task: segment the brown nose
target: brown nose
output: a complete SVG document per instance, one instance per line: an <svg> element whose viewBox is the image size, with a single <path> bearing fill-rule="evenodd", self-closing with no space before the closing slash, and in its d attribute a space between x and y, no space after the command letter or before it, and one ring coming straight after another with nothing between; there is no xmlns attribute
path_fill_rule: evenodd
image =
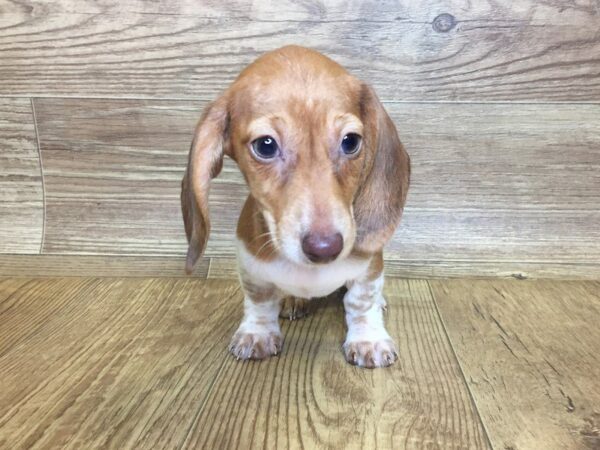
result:
<svg viewBox="0 0 600 450"><path fill-rule="evenodd" d="M302 240L302 248L307 257L313 262L322 263L334 260L341 252L343 248L343 236L339 233L329 234L311 233L307 233Z"/></svg>

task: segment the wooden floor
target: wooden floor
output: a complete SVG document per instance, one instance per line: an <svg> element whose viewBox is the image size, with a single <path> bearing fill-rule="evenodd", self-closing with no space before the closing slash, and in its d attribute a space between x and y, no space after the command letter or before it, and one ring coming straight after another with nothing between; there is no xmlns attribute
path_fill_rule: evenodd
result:
<svg viewBox="0 0 600 450"><path fill-rule="evenodd" d="M385 289L390 307L386 318L389 330L400 346L400 361L390 369L362 370L346 364L339 349L344 336L343 309L336 295L316 302L312 315L297 322L283 321L285 345L282 355L263 362L239 362L226 353L227 343L241 315L241 293L237 282L224 280L175 279L62 278L30 279L0 278L0 448L119 448L311 448L544 449L600 449L600 282L587 281L451 280L389 280Z"/></svg>

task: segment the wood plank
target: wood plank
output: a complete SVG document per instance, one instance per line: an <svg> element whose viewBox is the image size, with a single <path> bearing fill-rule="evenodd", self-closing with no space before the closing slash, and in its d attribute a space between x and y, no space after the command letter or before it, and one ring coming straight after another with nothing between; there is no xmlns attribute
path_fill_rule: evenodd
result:
<svg viewBox="0 0 600 450"><path fill-rule="evenodd" d="M12 295L21 288L25 284L30 281L28 279L20 278L8 278L4 279L0 278L0 303L1 303Z"/></svg>
<svg viewBox="0 0 600 450"><path fill-rule="evenodd" d="M597 262L583 263L573 263L545 261L534 261L530 262L512 261L459 260L450 258L438 261L430 260L386 259L385 258L385 272L388 277L427 279L446 278L496 278L529 279L597 280L600 275L600 269ZM212 278L210 270L208 276ZM222 268L221 273L226 274Z"/></svg>
<svg viewBox="0 0 600 450"><path fill-rule="evenodd" d="M0 341L0 448L151 448L178 447L193 420L193 412L203 401L225 357L226 347L235 323L240 319L241 295L236 283L213 281L208 283L197 280L107 279L38 279L1 304Z"/></svg>
<svg viewBox="0 0 600 450"><path fill-rule="evenodd" d="M375 21L375 17L389 19L395 13L402 12L405 16L393 18L400 21L430 22L432 15L436 16L445 9L459 10L464 18L473 21L476 17L489 15L501 19L519 18L523 20L529 18L539 23L544 19L549 23L567 25L581 24L587 15L597 12L594 4L563 5L552 0L540 5L537 0L522 0L519 8L509 5L498 5L490 1L480 1L468 3L464 0L446 1L434 4L428 1L405 2L392 0L374 1L350 0L346 2L336 1L329 1L318 4L303 3L296 0L266 0L252 5L244 0L239 0L225 4L212 0L205 0L200 4L193 0L183 0L179 2L147 2L143 0L132 0L128 2L116 2L112 0L46 0L43 6L32 3L28 9L27 4L13 2L13 8L6 10L6 14L11 20L23 19L28 16L36 18L54 14L85 14L129 15L138 13L191 16L209 19L224 19L229 18L260 21L275 20L283 21L288 20L303 21L330 20L348 21L354 19L360 19L367 22ZM561 6L565 14L560 17L554 17L549 13ZM368 7L372 9L370 16L364 14Z"/></svg>
<svg viewBox="0 0 600 450"><path fill-rule="evenodd" d="M523 279L534 278L583 280L598 279L600 269L597 264L557 264L550 262L487 261L454 260L450 259L439 261L425 260L390 259L386 258L384 263L385 275L391 278L405 278L418 279L480 277L486 278L495 277L502 278ZM224 279L238 279L237 262L235 258L217 257L211 257L207 278ZM2 269L0 264L0 274Z"/></svg>
<svg viewBox="0 0 600 450"><path fill-rule="evenodd" d="M594 225L600 221L600 105L587 105L455 104L389 104L388 108L411 155L413 164L412 185L403 222L388 248L387 259L398 262L395 274L403 276L452 276L502 274L522 277L549 276L596 279L600 273L600 229ZM186 247L179 209L179 188L192 130L203 103L175 101L40 99L35 100L46 181L47 217L44 252L66 254L169 255L182 257ZM227 159L223 173L215 180L211 194L212 235L207 250L207 256L234 257L234 228L247 190L235 165Z"/></svg>
<svg viewBox="0 0 600 450"><path fill-rule="evenodd" d="M92 1L74 2L45 2L2 0L0 6L4 13L0 23L4 31L0 39L1 77L0 95L174 98L212 98L234 79L238 72L261 53L282 45L294 43L313 47L330 55L376 87L385 100L455 100L600 101L600 63L596 57L600 49L597 27L599 11L595 1L564 4L561 0L508 2L445 0L441 2L419 1L362 1L313 3L300 1L236 2L135 2Z"/></svg>
<svg viewBox="0 0 600 450"><path fill-rule="evenodd" d="M600 447L600 393L598 382L600 378L600 329L597 324L600 313L600 282L517 281L495 280L431 281L434 295L452 343L494 448L503 449L595 449Z"/></svg>
<svg viewBox="0 0 600 450"><path fill-rule="evenodd" d="M487 448L487 442L443 331L425 281L390 282L387 289L390 306L388 321L391 332L400 340L401 363L388 370L365 371L346 364L339 348L343 334L343 313L340 303L331 297L313 316L299 322L285 322L286 346L283 355L262 363L241 363L226 354L226 343L241 316L241 294L235 282L189 280L62 278L27 281L16 294L0 302L0 380L0 445L15 448L86 448L102 446L114 448L153 448L191 446L196 439L232 438L219 448L263 443L293 446L314 444L331 445L348 442L350 448L363 444L379 448L419 448L433 444L440 448Z"/></svg>
<svg viewBox="0 0 600 450"><path fill-rule="evenodd" d="M261 362L240 362L228 357L206 401L197 408L196 418L185 442L185 448L364 448L400 449L411 448L488 448L485 436L438 317L426 281L389 281L386 290L389 307L387 317L388 329L399 344L400 359L393 367L381 370L364 370L346 364L340 348L344 337L343 310L340 300L332 297L306 319L284 323L285 344L281 356Z"/></svg>
<svg viewBox="0 0 600 450"><path fill-rule="evenodd" d="M554 105L550 107L539 105L449 105L422 105L399 108L391 106L402 137L411 154L414 174L404 221L389 247L389 259L440 261L471 261L473 265L495 261L506 271L525 272L534 264L540 264L540 270L549 265L571 267L578 273L578 265L596 265L600 258L600 231L592 224L600 222L600 150L598 129L600 122L600 108L596 105ZM530 266L520 268L520 261Z"/></svg>
<svg viewBox="0 0 600 450"><path fill-rule="evenodd" d="M185 258L174 256L143 256L47 254L37 255L0 255L0 277L113 277L118 276L123 278L136 277L164 277L177 278L188 277L185 272ZM207 278L210 262L209 258L201 258L196 265L192 277Z"/></svg>
<svg viewBox="0 0 600 450"><path fill-rule="evenodd" d="M224 279L238 279L238 268L237 259L231 257L227 258L223 257L212 257L210 260L209 270L208 271L207 278Z"/></svg>
<svg viewBox="0 0 600 450"><path fill-rule="evenodd" d="M183 255L187 247L179 203L180 188L192 134L204 103L197 102L88 100L72 99L35 99L46 183L47 214L46 233L43 251L49 253L148 255ZM233 254L234 231L241 206L247 194L242 176L232 162L228 162L221 177L216 180L211 191L212 224L214 232L207 248L207 256Z"/></svg>
<svg viewBox="0 0 600 450"><path fill-rule="evenodd" d="M0 254L0 278L15 277L115 277L187 277L183 269L184 256L144 256L99 255L44 254L40 255L22 255ZM420 279L425 278L496 277L523 279L532 278L559 279L598 279L598 264L578 264L528 263L519 262L477 261L475 267L472 261L464 260L425 261L395 260L385 259L385 272L387 277ZM199 278L207 278L237 280L238 276L236 259L232 257L213 257L200 259L192 276Z"/></svg>
<svg viewBox="0 0 600 450"><path fill-rule="evenodd" d="M43 190L36 136L30 99L14 99L0 98L0 253L39 253L41 244L43 229Z"/></svg>

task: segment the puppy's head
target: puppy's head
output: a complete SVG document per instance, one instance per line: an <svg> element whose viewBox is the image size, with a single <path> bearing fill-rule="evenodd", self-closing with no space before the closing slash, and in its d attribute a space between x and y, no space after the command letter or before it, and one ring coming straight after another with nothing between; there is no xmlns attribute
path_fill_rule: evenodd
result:
<svg viewBox="0 0 600 450"><path fill-rule="evenodd" d="M220 172L223 154L227 154L237 162L268 228L274 247L285 257L299 264L325 263L348 256L352 251L368 253L378 251L391 236L399 221L408 187L409 160L399 140L394 126L372 89L346 72L342 67L319 53L300 47L290 46L265 54L245 69L221 97L208 107L196 130L182 191L182 205L189 245L187 267L189 271L205 247L209 230L207 202L210 179Z"/></svg>

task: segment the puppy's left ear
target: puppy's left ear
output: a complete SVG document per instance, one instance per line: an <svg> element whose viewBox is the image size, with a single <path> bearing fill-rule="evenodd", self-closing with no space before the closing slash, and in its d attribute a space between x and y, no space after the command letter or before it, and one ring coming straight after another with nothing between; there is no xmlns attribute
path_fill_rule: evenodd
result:
<svg viewBox="0 0 600 450"><path fill-rule="evenodd" d="M362 83L360 95L360 108L364 129L363 144L367 153L366 157L364 174L354 202L354 213L357 226L357 248L362 251L369 252L379 251L392 236L400 221L409 185L410 173L410 159L399 139L395 126L372 88Z"/></svg>
<svg viewBox="0 0 600 450"><path fill-rule="evenodd" d="M196 128L189 154L188 165L182 182L181 203L185 229L189 245L186 262L186 273L191 273L196 262L203 252L207 244L210 228L210 224L208 208L208 198L211 179L219 174L222 168L224 151L227 144L228 108L228 97L224 95L206 109Z"/></svg>

